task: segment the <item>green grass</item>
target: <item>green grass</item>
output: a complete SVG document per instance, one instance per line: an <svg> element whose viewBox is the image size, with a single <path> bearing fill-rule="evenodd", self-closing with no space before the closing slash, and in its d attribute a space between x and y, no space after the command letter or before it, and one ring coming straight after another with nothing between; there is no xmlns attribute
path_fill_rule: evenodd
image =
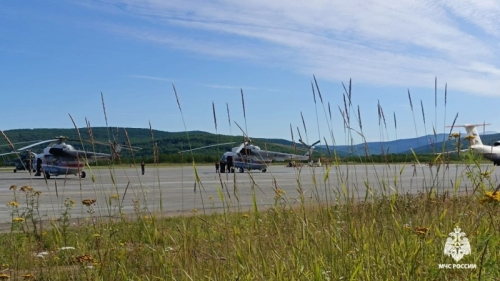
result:
<svg viewBox="0 0 500 281"><path fill-rule="evenodd" d="M297 198L303 203L290 204L291 200L279 189L275 189L275 204L270 209L260 210L257 205L246 211L229 212L229 207L205 216L203 210L193 211L189 216L165 217L136 206L134 213L113 219L99 217L94 211L92 202L65 200L63 212L47 226L40 224L37 214L37 201L40 194L30 187L11 188L13 200L8 205L12 214L11 232L0 234L2 249L0 256L0 271L12 281L34 276L39 280L469 280L473 279L496 280L500 278L498 269L500 234L499 202L481 202L486 190L491 190L491 172L482 172L476 162L471 162L466 172L477 190L472 196L456 196L449 193L436 194L435 190L416 194L372 195L363 202L350 197L319 200L312 197ZM437 264L451 264L456 262L443 254L445 240L457 225L466 233L472 248L471 254L464 257L459 263L476 264L477 269L439 269ZM75 209L83 207L86 214L79 225L73 225L71 216ZM203 196L206 206L217 199L230 203L223 192L219 192L219 198ZM109 208L119 207L120 201L111 197L107 203ZM69 246L75 249L60 250ZM36 256L44 252L43 258Z"/></svg>
<svg viewBox="0 0 500 281"><path fill-rule="evenodd" d="M11 232L0 235L2 250L0 257L1 270L8 273L12 280L22 279L22 275L33 274L39 280L465 280L478 279L480 269L482 280L497 280L500 276L497 265L500 258L498 248L500 242L498 208L496 203L480 204L477 197L451 197L446 194L435 198L421 192L416 195L399 195L375 198L368 202L327 205L311 201L292 207L284 203L285 197L277 194L275 207L256 213L252 212L216 213L205 215L194 213L190 216L168 218L136 212L133 218L124 218L112 221L97 218L92 215L92 205L88 206L89 214L84 224L65 228L62 220L52 222L52 227L37 232L24 228L29 218L22 222L13 222ZM473 249L471 255L464 257L459 263L477 264L478 269L438 269L438 263L456 263L442 253L447 236L458 224L468 236ZM68 203L68 210L82 202ZM418 232L418 227L426 228L424 235ZM65 246L72 246L76 249L59 250ZM42 252L48 252L43 258L35 256Z"/></svg>

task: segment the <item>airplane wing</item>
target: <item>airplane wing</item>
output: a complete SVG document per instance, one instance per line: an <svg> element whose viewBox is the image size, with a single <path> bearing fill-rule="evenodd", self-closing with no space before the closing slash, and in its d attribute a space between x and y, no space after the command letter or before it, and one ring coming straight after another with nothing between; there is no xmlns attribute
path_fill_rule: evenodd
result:
<svg viewBox="0 0 500 281"><path fill-rule="evenodd" d="M471 149L466 148L468 149L456 150L449 151L435 153L438 155L445 154L451 154L455 153L466 152L470 150Z"/></svg>

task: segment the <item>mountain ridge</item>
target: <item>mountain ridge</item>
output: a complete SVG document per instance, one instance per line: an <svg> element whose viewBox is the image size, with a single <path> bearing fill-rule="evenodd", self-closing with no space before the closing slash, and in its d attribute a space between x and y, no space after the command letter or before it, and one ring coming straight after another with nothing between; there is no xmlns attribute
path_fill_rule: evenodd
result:
<svg viewBox="0 0 500 281"><path fill-rule="evenodd" d="M13 143L47 139L51 139L57 136L66 136L70 139L78 140L80 135L83 140L90 140L90 133L95 140L102 141L114 140L118 143L130 143L134 146L143 147L141 155L154 155L154 146L158 147L157 153L164 154L173 154L187 149L222 143L235 142L206 150L212 153L218 153L229 150L244 141L243 137L217 134L197 130L184 132L172 132L143 128L117 128L95 127L90 129L86 128L70 129L54 128L15 129L3 131L4 135ZM413 152L424 153L440 152L444 148L451 150L456 149L456 141L448 139L448 134L440 134L386 141L378 141L348 145L329 145L328 149L325 145L317 145L315 151L321 154L328 154L328 150L337 152L338 156L356 156L390 154L408 154ZM269 138L254 138L253 141L263 149L288 152L305 147L301 144L295 143L294 149L293 142L285 139ZM500 139L500 133L480 134L484 144L491 144ZM0 153L12 151L5 137L0 139ZM466 142L462 141L460 145L464 146ZM462 134L462 138L466 135Z"/></svg>

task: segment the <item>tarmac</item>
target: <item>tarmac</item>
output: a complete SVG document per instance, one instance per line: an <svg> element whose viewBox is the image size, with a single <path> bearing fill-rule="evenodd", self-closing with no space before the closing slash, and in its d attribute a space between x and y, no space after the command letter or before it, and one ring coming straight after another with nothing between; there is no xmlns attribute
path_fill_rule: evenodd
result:
<svg viewBox="0 0 500 281"><path fill-rule="evenodd" d="M146 165L145 175L141 175L140 166L107 168L103 167L86 169L87 177L82 179L74 175L52 177L47 180L25 171L12 172L12 169L0 169L0 225L9 225L13 218L19 216L24 212L34 211L34 215L46 221L60 218L65 210L64 203L66 199L74 201L74 207L68 211L72 219L89 218L94 216L107 217L117 217L121 214L132 215L152 214L166 216L172 216L196 213L223 212L224 208L244 212L253 211L255 202L259 210L264 210L276 204L294 204L300 202L301 196L304 201L313 203L324 202L335 204L348 198L362 200L367 200L373 195L388 195L396 192L413 194L434 189L438 194L444 192L466 194L471 194L474 187L466 175L469 170L466 166L453 164L430 167L426 165L395 164L349 165L291 168L284 165L271 165L267 172L255 171L217 174L214 166L197 166L196 170L191 166L162 166ZM25 192L20 191L22 186L29 186L42 193L31 203ZM8 203L13 201L19 202L18 213L12 213L13 208ZM89 207L81 202L86 199L96 199L95 203ZM492 188L496 186L496 172L491 172ZM493 164L480 166L482 171L493 170ZM18 186L15 191L10 188L14 185Z"/></svg>

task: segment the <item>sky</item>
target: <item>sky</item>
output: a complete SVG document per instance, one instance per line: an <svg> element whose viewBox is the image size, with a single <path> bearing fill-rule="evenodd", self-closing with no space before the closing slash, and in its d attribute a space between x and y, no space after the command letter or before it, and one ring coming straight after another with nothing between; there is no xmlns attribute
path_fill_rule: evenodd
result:
<svg viewBox="0 0 500 281"><path fill-rule="evenodd" d="M297 141L299 130L304 141L341 144L400 139L446 132L457 114L456 124L490 122L485 131L500 131L500 123L495 119L500 103L500 2L487 0L444 1L436 0L401 1L397 0L346 1L324 0L296 1L163 0L33 1L3 1L0 5L0 90L2 100L0 114L0 130L27 128L70 128L86 126L86 120L94 127L101 126L154 129L173 132L197 130L220 134L243 135L236 123L252 138L278 138Z"/></svg>

